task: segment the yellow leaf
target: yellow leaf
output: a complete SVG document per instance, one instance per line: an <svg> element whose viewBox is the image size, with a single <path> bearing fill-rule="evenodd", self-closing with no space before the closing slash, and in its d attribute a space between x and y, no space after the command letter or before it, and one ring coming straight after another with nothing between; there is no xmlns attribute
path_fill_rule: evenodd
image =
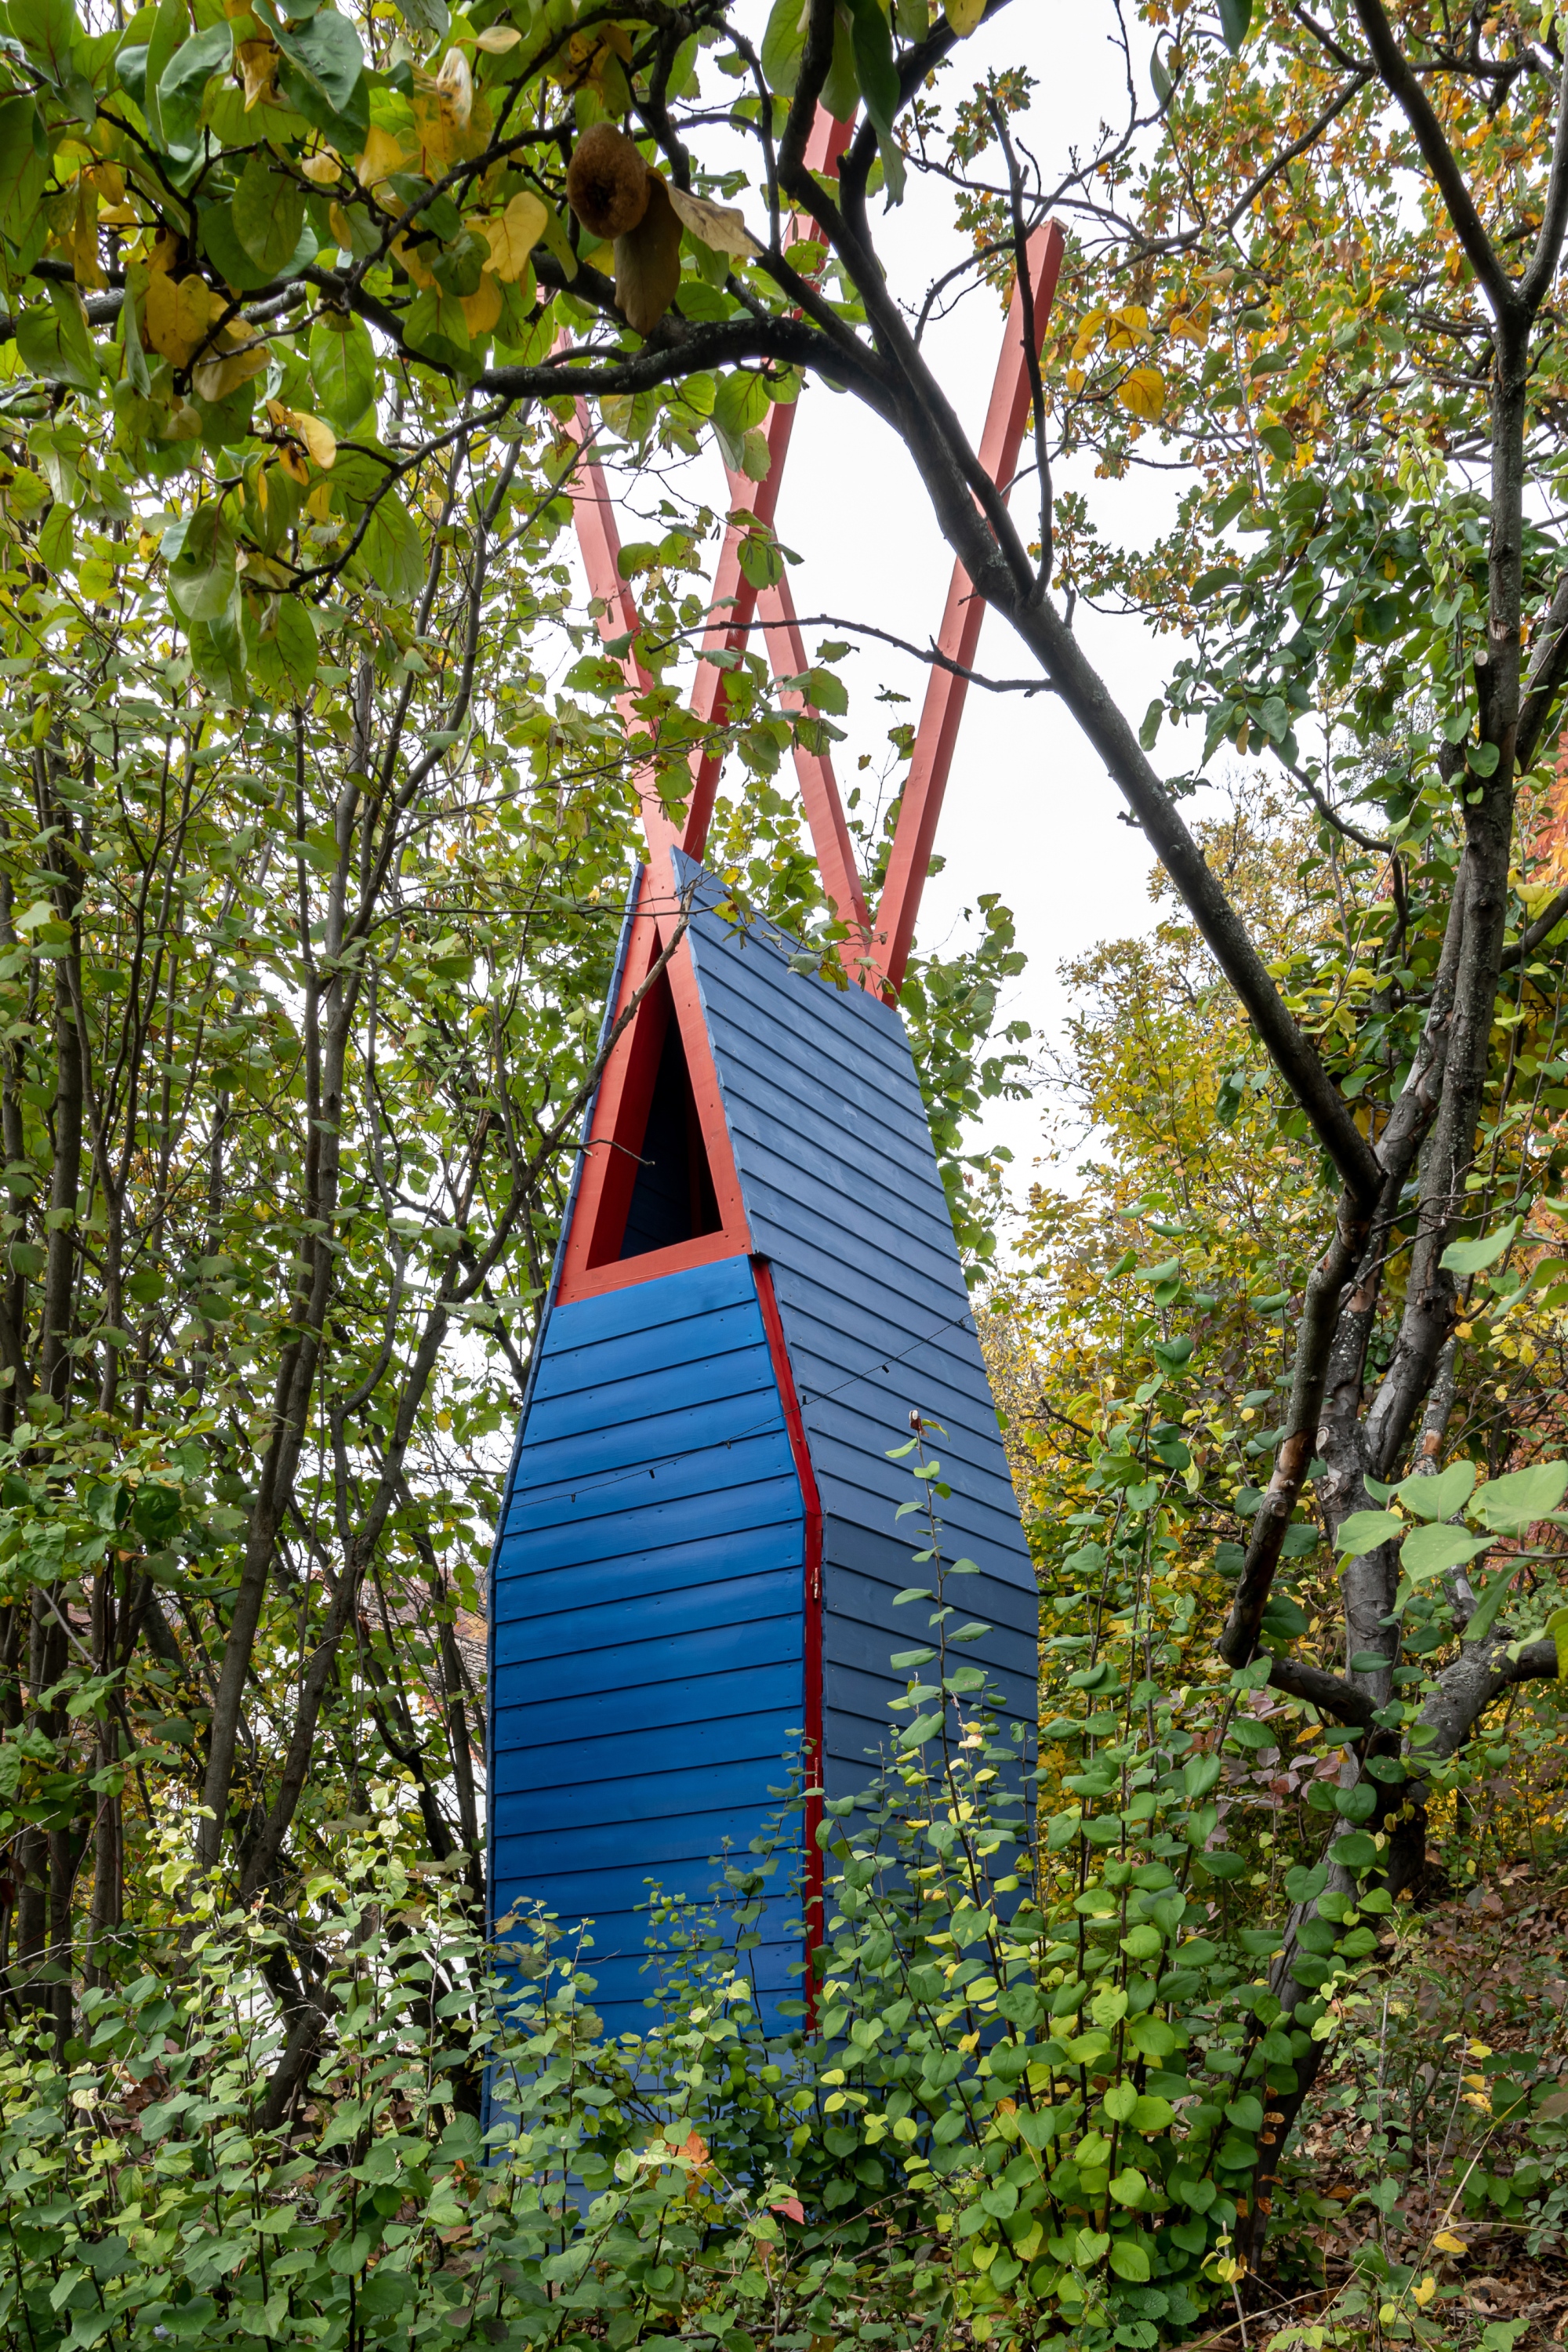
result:
<svg viewBox="0 0 1568 2352"><path fill-rule="evenodd" d="M1145 421L1156 420L1163 410L1164 387L1161 372L1152 367L1142 367L1131 371L1118 390L1118 400L1129 413Z"/></svg>
<svg viewBox="0 0 1568 2352"><path fill-rule="evenodd" d="M950 0L946 12L949 24L954 33L960 37L967 37L975 30L984 16L986 0Z"/></svg>
<svg viewBox="0 0 1568 2352"><path fill-rule="evenodd" d="M437 78L436 86L444 114L447 116L456 131L468 129L473 108L473 88L471 71L467 58L459 49L453 48L448 51Z"/></svg>
<svg viewBox="0 0 1568 2352"><path fill-rule="evenodd" d="M392 173L401 169L407 159L400 142L391 132L379 124L372 124L364 151L356 163L356 173L362 186L374 189Z"/></svg>
<svg viewBox="0 0 1568 2352"><path fill-rule="evenodd" d="M427 176L440 176L456 159L455 127L449 110L443 106L435 84L423 77L416 84L412 103L416 127L419 139L419 162Z"/></svg>
<svg viewBox="0 0 1568 2352"><path fill-rule="evenodd" d="M1411 2289L1413 2299L1423 2310L1436 2296L1437 2291L1436 2278L1429 2275Z"/></svg>
<svg viewBox="0 0 1568 2352"><path fill-rule="evenodd" d="M334 434L323 421L308 413L288 408L275 402L268 404L268 413L283 428L295 434L303 444L312 461L323 471L331 469L335 460L337 445Z"/></svg>
<svg viewBox="0 0 1568 2352"><path fill-rule="evenodd" d="M348 217L341 205L334 202L328 208L329 224L332 234L341 250L352 251L352 233Z"/></svg>
<svg viewBox="0 0 1568 2352"><path fill-rule="evenodd" d="M1081 368L1074 366L1068 368L1066 373L1066 382L1069 393L1075 394L1081 390L1086 380L1084 372Z"/></svg>
<svg viewBox="0 0 1568 2352"><path fill-rule="evenodd" d="M305 176L318 185L329 185L334 184L342 174L342 165L335 151L329 146L301 161L300 168Z"/></svg>
<svg viewBox="0 0 1568 2352"><path fill-rule="evenodd" d="M512 196L500 220L483 224L483 232L489 246L492 269L500 281L510 284L521 277L543 231L548 215L544 202L530 192L521 192Z"/></svg>
<svg viewBox="0 0 1568 2352"><path fill-rule="evenodd" d="M311 489L305 501L306 509L317 522L325 522L330 519L331 511L331 485L322 480Z"/></svg>
<svg viewBox="0 0 1568 2352"><path fill-rule="evenodd" d="M481 276L479 288L474 294L461 298L461 308L471 336L481 336L491 331L501 315L502 302L500 284L491 272L486 271Z"/></svg>
<svg viewBox="0 0 1568 2352"><path fill-rule="evenodd" d="M58 237L60 247L69 259L76 285L92 289L100 289L107 283L100 265L98 247L98 194L85 173L79 181L68 220Z"/></svg>
<svg viewBox="0 0 1568 2352"><path fill-rule="evenodd" d="M210 403L219 401L268 366L271 350L265 339L258 339L235 351L220 352L198 364L193 372L193 388L199 398Z"/></svg>
<svg viewBox="0 0 1568 2352"><path fill-rule="evenodd" d="M1444 2231L1436 2233L1432 2242L1436 2249L1446 2253L1460 2255L1467 2253L1468 2250L1466 2242L1453 2232Z"/></svg>
<svg viewBox="0 0 1568 2352"><path fill-rule="evenodd" d="M205 336L210 316L210 293L205 280L194 273L176 283L165 271L154 271L149 278L144 302L145 340L175 367L185 365Z"/></svg>
<svg viewBox="0 0 1568 2352"><path fill-rule="evenodd" d="M434 277L422 258L417 248L401 236L393 240L392 252L405 270L414 284L423 289L427 289L435 284Z"/></svg>
<svg viewBox="0 0 1568 2352"><path fill-rule="evenodd" d="M1169 332L1173 339L1191 341L1200 345L1207 340L1212 316L1212 305L1205 298L1188 311L1175 313L1170 320Z"/></svg>
<svg viewBox="0 0 1568 2352"><path fill-rule="evenodd" d="M522 36L513 26L496 25L489 27L477 36L476 46L479 50L490 54L504 54L521 42Z"/></svg>
<svg viewBox="0 0 1568 2352"><path fill-rule="evenodd" d="M713 251L743 259L760 255L763 249L752 236L738 208L717 205L668 184L667 191L669 202L683 225Z"/></svg>
<svg viewBox="0 0 1568 2352"><path fill-rule="evenodd" d="M1107 312L1102 309L1096 309L1088 313L1080 322L1071 356L1075 364L1086 358L1091 350L1107 316Z"/></svg>
<svg viewBox="0 0 1568 2352"><path fill-rule="evenodd" d="M1132 350L1146 336L1148 325L1147 311L1140 306L1129 306L1110 313L1107 326L1106 338L1107 347L1114 352Z"/></svg>
<svg viewBox="0 0 1568 2352"><path fill-rule="evenodd" d="M246 112L260 104L277 102L277 75L280 54L271 39L246 40L238 44L237 53L243 78Z"/></svg>

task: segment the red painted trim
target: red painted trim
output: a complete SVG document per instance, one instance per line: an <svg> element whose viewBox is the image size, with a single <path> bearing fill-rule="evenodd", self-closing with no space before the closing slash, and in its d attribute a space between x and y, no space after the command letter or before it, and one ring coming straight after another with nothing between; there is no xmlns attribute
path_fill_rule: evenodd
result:
<svg viewBox="0 0 1568 2352"><path fill-rule="evenodd" d="M634 643L618 657L627 688L616 700L629 730L640 725L635 704L652 684L635 650L639 617L628 585L619 574L620 537L604 470L591 452L574 471L569 486L581 554L592 595L605 604L597 626L605 643L630 635ZM649 850L655 859L675 840L699 863L703 856L721 764L721 754L699 750L690 756L691 790L682 824L672 825L661 803L652 765L640 769L636 778ZM758 595L740 570L741 529L731 520L726 530L710 601L715 615L702 639L704 649L744 649ZM765 427L771 462L762 484L731 471L728 482L732 506L772 526L794 421L794 404L773 404ZM836 180L854 121L838 121L818 107L803 157L807 169ZM699 662L692 698L693 713L707 731L722 726L725 709L724 671L712 662ZM592 427L585 404L579 400L567 430L582 446L589 441ZM806 232L810 225L796 215L795 224ZM571 348L563 332L555 348Z"/></svg>
<svg viewBox="0 0 1568 2352"><path fill-rule="evenodd" d="M796 746L795 761L804 807L826 892L835 916L851 932L839 951L852 979L862 980L871 951L871 922L831 761L826 753L813 753ZM798 624L787 575L760 595L757 603L774 677L799 677L810 667ZM805 697L795 688L780 697L785 708L801 711L807 708Z"/></svg>
<svg viewBox="0 0 1568 2352"><path fill-rule="evenodd" d="M557 1303L565 1304L628 1288L643 1282L744 1254L744 1244L738 1245L734 1236L721 1230L695 1239L574 1274L569 1289L563 1277Z"/></svg>
<svg viewBox="0 0 1568 2352"><path fill-rule="evenodd" d="M682 940L666 970L680 1035L721 1224L718 1232L627 1259L594 1264L595 1244L605 1220L614 1221L636 1173L628 1155L640 1141L669 1014L661 991L651 991L612 1053L600 1083L563 1260L558 1298L562 1305L750 1251L752 1240L688 938ZM615 1014L618 1018L654 965L678 900L666 858L667 882L660 904L645 883L625 963Z"/></svg>
<svg viewBox="0 0 1568 2352"><path fill-rule="evenodd" d="M820 1790L824 1766L823 1612L822 1577L823 1522L821 1505L769 1262L753 1255L752 1271L805 1511L805 1552L803 1587L803 1626L806 1759ZM816 1837L823 1817L821 1794L807 1794L805 1810L805 1970L803 1981L807 2031L815 2030L817 2008L811 1951L825 1940L824 1857Z"/></svg>
<svg viewBox="0 0 1568 2352"><path fill-rule="evenodd" d="M878 912L873 957L888 996L896 998L904 974L967 694L967 677L933 667L917 732L916 745ZM1025 348L1022 296L1016 285L979 454L981 464L1005 496L1011 485L1032 394ZM967 669L973 666L985 608L961 564L954 565L938 643L941 652ZM1043 339L1056 289L1066 239L1054 221L1034 232L1027 249L1037 337Z"/></svg>

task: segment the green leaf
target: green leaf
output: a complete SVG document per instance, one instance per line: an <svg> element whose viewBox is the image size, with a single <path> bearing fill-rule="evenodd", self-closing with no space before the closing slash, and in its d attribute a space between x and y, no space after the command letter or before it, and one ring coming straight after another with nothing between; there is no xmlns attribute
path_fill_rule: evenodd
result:
<svg viewBox="0 0 1568 2352"><path fill-rule="evenodd" d="M168 143L162 121L158 93L163 73L189 35L191 22L186 0L161 0L147 45L144 70L145 79L143 110L153 142L159 146Z"/></svg>
<svg viewBox="0 0 1568 2352"><path fill-rule="evenodd" d="M1251 21L1251 0L1219 0L1219 14L1222 35L1232 54L1238 54L1246 38Z"/></svg>
<svg viewBox="0 0 1568 2352"><path fill-rule="evenodd" d="M1466 1643L1480 1642L1489 1633L1508 1596L1514 1577L1521 1563L1503 1564L1488 1582L1477 1606L1464 1628L1463 1638Z"/></svg>
<svg viewBox="0 0 1568 2352"><path fill-rule="evenodd" d="M171 599L188 621L209 623L227 615L235 592L237 575L236 543L216 503L209 501L176 520L164 534L163 542Z"/></svg>
<svg viewBox="0 0 1568 2352"><path fill-rule="evenodd" d="M1559 1608L1546 1621L1543 1630L1553 1641L1558 1661L1559 1681L1568 1681L1568 1608Z"/></svg>
<svg viewBox="0 0 1568 2352"><path fill-rule="evenodd" d="M61 500L53 504L39 531L37 544L38 559L48 574L58 575L69 562L73 545L73 520L70 509Z"/></svg>
<svg viewBox="0 0 1568 2352"><path fill-rule="evenodd" d="M184 42L166 67L158 84L158 104L166 140L182 146L195 143L199 130L202 104L209 79L228 68L233 58L233 32L226 18Z"/></svg>
<svg viewBox="0 0 1568 2352"><path fill-rule="evenodd" d="M1245 1856L1224 1850L1199 1854L1195 1858L1195 1864L1200 1873L1215 1880L1227 1881L1238 1878L1246 1873L1247 1866Z"/></svg>
<svg viewBox="0 0 1568 2352"><path fill-rule="evenodd" d="M252 670L264 691L273 697L302 701L315 679L319 660L317 632L309 609L296 594L280 597L268 627L258 637L252 657Z"/></svg>
<svg viewBox="0 0 1568 2352"><path fill-rule="evenodd" d="M29 57L58 90L68 90L76 79L73 51L81 31L71 0L12 0L7 11L8 29L25 47Z"/></svg>
<svg viewBox="0 0 1568 2352"><path fill-rule="evenodd" d="M1442 1268L1462 1276L1474 1275L1492 1265L1504 1255L1521 1228L1523 1220L1517 1216L1486 1237L1453 1242L1444 1250L1439 1262Z"/></svg>
<svg viewBox="0 0 1568 2352"><path fill-rule="evenodd" d="M33 224L47 174L47 145L42 121L32 97L15 95L0 105L0 231L17 242Z"/></svg>
<svg viewBox="0 0 1568 2352"><path fill-rule="evenodd" d="M1189 1801L1195 1801L1205 1796L1218 1781L1223 1768L1218 1755L1212 1754L1203 1757L1189 1759L1182 1768L1184 1793Z"/></svg>
<svg viewBox="0 0 1568 2352"><path fill-rule="evenodd" d="M1362 1870L1375 1862L1379 1851L1373 1836L1366 1832L1358 1830L1338 1839L1331 1848L1331 1859L1339 1865L1351 1870Z"/></svg>
<svg viewBox="0 0 1568 2352"><path fill-rule="evenodd" d="M308 214L304 215L294 251L277 266L260 267L254 261L239 239L231 202L205 206L200 215L200 240L202 247L227 285L237 292L255 292L277 280L299 276L316 257L320 246Z"/></svg>
<svg viewBox="0 0 1568 2352"><path fill-rule="evenodd" d="M1500 748L1494 743L1477 743L1467 750L1467 764L1471 772L1483 778L1490 777L1496 771L1500 758Z"/></svg>
<svg viewBox="0 0 1568 2352"><path fill-rule="evenodd" d="M340 436L350 434L364 419L374 402L376 381L375 354L368 331L360 320L344 318L342 321L319 320L312 329L309 345L310 381L317 408Z"/></svg>
<svg viewBox="0 0 1568 2352"><path fill-rule="evenodd" d="M763 423L770 405L765 383L760 375L745 371L735 371L721 378L715 392L711 418L727 464L738 470L742 463L744 434Z"/></svg>
<svg viewBox="0 0 1568 2352"><path fill-rule="evenodd" d="M793 96L797 81L805 42L809 0L775 0L765 27L761 52L761 65L770 88L785 98Z"/></svg>
<svg viewBox="0 0 1568 2352"><path fill-rule="evenodd" d="M1467 1515L1498 1534L1519 1533L1559 1507L1568 1487L1568 1461L1543 1462L1483 1484L1472 1498Z"/></svg>
<svg viewBox="0 0 1568 2352"><path fill-rule="evenodd" d="M1406 1537L1401 1549L1401 1568L1413 1585L1430 1580L1453 1568L1466 1564L1489 1548L1491 1538L1468 1535L1462 1528L1438 1524L1427 1524L1417 1528Z"/></svg>
<svg viewBox="0 0 1568 2352"><path fill-rule="evenodd" d="M279 48L309 89L334 115L347 115L365 65L356 28L346 16L322 9L308 21L278 27L276 36Z"/></svg>
<svg viewBox="0 0 1568 2352"><path fill-rule="evenodd" d="M151 380L137 320L134 301L127 300L121 304L116 331L123 354L125 377L141 398L147 399L151 393Z"/></svg>
<svg viewBox="0 0 1568 2352"><path fill-rule="evenodd" d="M1405 1526L1404 1520L1394 1512L1363 1512L1351 1514L1342 1524L1335 1539L1336 1549L1352 1557L1361 1557L1399 1536Z"/></svg>
<svg viewBox="0 0 1568 2352"><path fill-rule="evenodd" d="M1475 1485L1477 1472L1475 1464L1461 1457L1438 1475L1415 1475L1405 1479L1394 1491L1405 1508L1423 1520L1445 1520L1453 1517L1466 1504Z"/></svg>
<svg viewBox="0 0 1568 2352"><path fill-rule="evenodd" d="M301 189L275 168L266 148L256 148L249 156L232 199L233 226L240 245L250 260L271 278L290 259L300 240L305 216L305 200Z"/></svg>
<svg viewBox="0 0 1568 2352"><path fill-rule="evenodd" d="M383 593L391 598L416 593L425 576L426 553L417 525L394 491L380 500L361 547L368 572Z"/></svg>
<svg viewBox="0 0 1568 2352"><path fill-rule="evenodd" d="M16 323L15 335L18 353L31 373L41 380L59 382L89 393L98 390L100 375L94 346L80 298L75 287L51 281L47 285L47 303L24 312Z"/></svg>
<svg viewBox="0 0 1568 2352"><path fill-rule="evenodd" d="M852 51L860 90L878 135L889 202L896 205L901 199L904 184L903 159L892 129L900 98L900 79L893 54L890 25L875 0L847 0L850 21Z"/></svg>
<svg viewBox="0 0 1568 2352"><path fill-rule="evenodd" d="M1146 2283L1151 2277L1150 2256L1143 2243L1136 2239L1118 2239L1111 2243L1109 2255L1110 2266L1118 2276L1131 2283Z"/></svg>

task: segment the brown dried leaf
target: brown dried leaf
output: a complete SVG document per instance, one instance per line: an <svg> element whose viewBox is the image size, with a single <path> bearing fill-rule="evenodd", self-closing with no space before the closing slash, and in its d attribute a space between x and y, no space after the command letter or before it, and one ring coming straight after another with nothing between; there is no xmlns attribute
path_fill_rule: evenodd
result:
<svg viewBox="0 0 1568 2352"><path fill-rule="evenodd" d="M721 205L670 185L667 191L669 202L686 227L711 249L739 258L755 257L764 250L751 235L738 208Z"/></svg>

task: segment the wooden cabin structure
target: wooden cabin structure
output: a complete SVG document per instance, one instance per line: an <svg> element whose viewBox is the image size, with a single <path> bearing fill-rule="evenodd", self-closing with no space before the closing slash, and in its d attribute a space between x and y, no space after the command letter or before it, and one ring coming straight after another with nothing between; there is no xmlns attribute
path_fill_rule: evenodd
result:
<svg viewBox="0 0 1568 2352"><path fill-rule="evenodd" d="M886 1704L905 1686L889 1654L924 1639L926 1611L892 1605L911 1580L908 1466L889 1461L914 1411L942 1425L946 1551L979 1564L962 1587L963 1612L992 1628L968 1650L1013 1714L1034 1721L1037 1593L910 1045L896 1005L983 611L957 572L938 645L955 667L934 667L881 906L867 909L828 761L800 754L802 799L828 895L849 929L847 987L794 967L796 941L727 917L700 863L718 764L700 757L679 830L645 793L648 856L631 892L607 1019L636 1003L591 1106L490 1567L489 1798L491 1921L536 1898L567 1922L590 1921L587 1961L611 2032L642 2024L650 1884L701 1900L775 1810L792 1751L831 1797L862 1786L899 1724ZM807 668L785 583L754 594L742 581L731 532L715 584L712 643L739 645L761 628L780 677ZM636 613L616 571L614 516L597 467L583 466L578 527L606 639L635 633ZM816 1861L812 1807L803 1825L800 1875L766 1903L754 1964L765 1996L786 1996L800 1961L801 1905ZM1029 400L1016 294L981 453L995 481L1010 482ZM793 409L773 408L767 483L734 482L738 507L776 499ZM1036 320L1042 334L1062 250L1053 225L1030 247ZM722 668L700 664L698 707L721 717ZM640 691L633 639L626 692Z"/></svg>

